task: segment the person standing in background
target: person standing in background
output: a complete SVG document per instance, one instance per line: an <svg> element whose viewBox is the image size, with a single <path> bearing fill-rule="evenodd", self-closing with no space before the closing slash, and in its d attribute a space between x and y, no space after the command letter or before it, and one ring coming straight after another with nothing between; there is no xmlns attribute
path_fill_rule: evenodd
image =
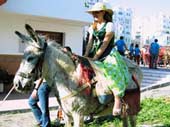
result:
<svg viewBox="0 0 170 127"><path fill-rule="evenodd" d="M129 53L130 60L133 60L134 56L134 43L131 43L129 49L130 52Z"/></svg>
<svg viewBox="0 0 170 127"><path fill-rule="evenodd" d="M158 69L157 68L157 62L159 54L159 51L160 47L158 43L158 39L155 39L154 42L152 42L149 49L150 55L150 68Z"/></svg>
<svg viewBox="0 0 170 127"><path fill-rule="evenodd" d="M139 45L137 43L135 46L135 51L134 49L135 55L135 61L137 64L138 66L140 63L140 58L141 52L139 48Z"/></svg>
<svg viewBox="0 0 170 127"><path fill-rule="evenodd" d="M128 49L125 43L124 38L123 36L120 36L120 38L117 42L116 40L115 46L117 46L117 49L120 54L120 55L125 56L125 51L128 50Z"/></svg>

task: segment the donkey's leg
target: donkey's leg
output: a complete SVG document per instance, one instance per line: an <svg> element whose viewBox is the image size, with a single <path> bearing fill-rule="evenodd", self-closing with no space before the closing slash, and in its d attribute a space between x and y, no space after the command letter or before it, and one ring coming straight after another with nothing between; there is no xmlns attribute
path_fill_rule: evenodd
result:
<svg viewBox="0 0 170 127"><path fill-rule="evenodd" d="M75 112L71 115L73 115L74 127L83 127L84 123L84 116L77 112Z"/></svg>
<svg viewBox="0 0 170 127"><path fill-rule="evenodd" d="M123 122L123 127L128 127L129 124L130 126L131 127L136 127L136 115L132 115L134 116L129 116L122 118Z"/></svg>
<svg viewBox="0 0 170 127"><path fill-rule="evenodd" d="M132 115L134 116L129 116L129 119L131 127L136 127L136 115Z"/></svg>
<svg viewBox="0 0 170 127"><path fill-rule="evenodd" d="M123 127L128 127L128 117L123 117L122 120L123 123Z"/></svg>

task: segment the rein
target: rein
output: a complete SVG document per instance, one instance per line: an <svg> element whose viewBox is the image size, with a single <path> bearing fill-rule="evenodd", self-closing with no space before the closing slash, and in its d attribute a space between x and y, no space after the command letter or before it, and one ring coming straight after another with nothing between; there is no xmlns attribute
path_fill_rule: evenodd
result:
<svg viewBox="0 0 170 127"><path fill-rule="evenodd" d="M15 86L13 84L13 86L8 93L4 98L0 104L0 106L4 103L13 90L14 90Z"/></svg>
<svg viewBox="0 0 170 127"><path fill-rule="evenodd" d="M33 73L29 73L27 74L23 72L19 72L16 74L24 78L30 78L34 76L34 74Z"/></svg>
<svg viewBox="0 0 170 127"><path fill-rule="evenodd" d="M39 77L41 77L42 71L42 65L44 60L45 52L47 47L47 43L44 43L44 47L41 49L44 51L42 55L41 57L40 55L40 59L39 62L35 65L35 69L37 67L38 68L40 72ZM34 77L37 75L34 73L27 73L27 74L23 72L17 72L17 75L21 76L21 77L29 79L29 78ZM33 70L34 70L34 69L33 68Z"/></svg>
<svg viewBox="0 0 170 127"><path fill-rule="evenodd" d="M27 74L23 72L19 72L16 74L24 78L30 78L34 76L36 75L33 73L29 73ZM0 106L5 102L8 97L12 92L15 88L14 84L13 86L8 93L4 98L0 104ZM44 52L43 54L41 57L40 62L38 62L38 65L42 65L43 61L43 59L45 54ZM47 44L47 43L46 42L43 49L45 53L46 50ZM42 70L41 68L40 70Z"/></svg>
<svg viewBox="0 0 170 127"><path fill-rule="evenodd" d="M75 96L82 91L88 87L90 86L86 84L85 84L83 85L79 88L78 87L77 91L73 91L72 93L61 98L61 100L66 100L68 98Z"/></svg>
<svg viewBox="0 0 170 127"><path fill-rule="evenodd" d="M73 91L69 94L62 97L56 96L62 100L65 100L71 97L75 96L90 86L88 84L84 84L82 85L75 90ZM57 71L56 71L53 77L53 80L55 76L57 72ZM57 57L58 60L60 56L60 53ZM75 66L76 66L76 65L75 64Z"/></svg>

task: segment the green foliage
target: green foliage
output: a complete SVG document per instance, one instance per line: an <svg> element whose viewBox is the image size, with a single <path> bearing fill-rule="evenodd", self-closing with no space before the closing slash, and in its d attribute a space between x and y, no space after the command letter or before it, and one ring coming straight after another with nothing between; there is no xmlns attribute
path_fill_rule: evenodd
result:
<svg viewBox="0 0 170 127"><path fill-rule="evenodd" d="M143 100L141 104L141 108L142 108L138 115L137 119L137 123L140 124L155 124L160 123L164 125L170 126L170 119L169 121L170 115L170 99L168 98L164 99L166 98L158 98L156 99L150 98Z"/></svg>
<svg viewBox="0 0 170 127"><path fill-rule="evenodd" d="M89 6L87 2L85 2L84 5L86 8L89 8Z"/></svg>

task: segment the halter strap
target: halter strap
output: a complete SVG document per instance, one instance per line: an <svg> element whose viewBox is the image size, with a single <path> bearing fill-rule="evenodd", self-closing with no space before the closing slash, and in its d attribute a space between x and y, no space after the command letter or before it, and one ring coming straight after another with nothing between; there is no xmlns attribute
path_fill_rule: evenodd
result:
<svg viewBox="0 0 170 127"><path fill-rule="evenodd" d="M27 73L27 74L23 72L19 72L16 74L24 78L30 78L34 76L34 74L32 73Z"/></svg>
<svg viewBox="0 0 170 127"><path fill-rule="evenodd" d="M61 98L61 100L65 100L66 99L74 96L78 94L82 91L88 87L90 86L86 84L85 84L80 87L75 91L74 91L68 95L65 96Z"/></svg>
<svg viewBox="0 0 170 127"><path fill-rule="evenodd" d="M39 66L40 64L41 68L38 67L38 68L40 71L40 73L42 73L42 66L44 59L45 54L47 46L47 44L45 41L44 46L41 50L43 50L44 51L42 55L41 57L40 55L39 61L35 66L36 68L37 64ZM27 73L21 72L17 72L17 76L18 75L24 78L30 78L35 76L35 74L33 73ZM41 74L40 75L41 78Z"/></svg>

